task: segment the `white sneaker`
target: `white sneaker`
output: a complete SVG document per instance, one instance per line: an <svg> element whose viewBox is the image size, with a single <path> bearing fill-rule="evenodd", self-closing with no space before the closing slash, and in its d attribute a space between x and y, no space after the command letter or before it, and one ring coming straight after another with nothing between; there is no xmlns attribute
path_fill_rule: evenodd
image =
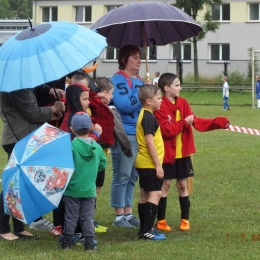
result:
<svg viewBox="0 0 260 260"><path fill-rule="evenodd" d="M42 219L36 222L32 222L29 226L30 229L41 230L50 230L53 226L53 224L47 220L43 218Z"/></svg>

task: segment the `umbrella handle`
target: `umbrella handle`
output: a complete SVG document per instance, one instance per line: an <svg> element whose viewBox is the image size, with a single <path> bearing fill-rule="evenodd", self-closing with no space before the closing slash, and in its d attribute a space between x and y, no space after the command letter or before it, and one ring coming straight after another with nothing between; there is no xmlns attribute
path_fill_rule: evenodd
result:
<svg viewBox="0 0 260 260"><path fill-rule="evenodd" d="M59 101L59 100L56 89L53 82L52 81L53 87L53 88L56 98L57 101Z"/></svg>
<svg viewBox="0 0 260 260"><path fill-rule="evenodd" d="M147 50L146 41L144 28L144 24L142 21L142 28L143 38L144 50L146 62L146 70L147 82L151 81L150 80L149 73L148 65L147 56Z"/></svg>

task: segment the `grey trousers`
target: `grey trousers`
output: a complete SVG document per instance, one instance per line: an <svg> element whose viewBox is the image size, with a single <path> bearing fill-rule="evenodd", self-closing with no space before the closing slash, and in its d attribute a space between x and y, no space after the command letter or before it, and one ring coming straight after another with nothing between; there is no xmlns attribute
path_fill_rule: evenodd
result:
<svg viewBox="0 0 260 260"><path fill-rule="evenodd" d="M95 233L94 232L94 215L95 197L91 198L76 198L68 196L64 196L65 209L65 213L64 218L65 219L64 224L63 235L65 239L70 240L74 235L75 229L77 225L78 220L80 220L80 222L82 229L82 233L85 238L86 242L92 242L94 238Z"/></svg>

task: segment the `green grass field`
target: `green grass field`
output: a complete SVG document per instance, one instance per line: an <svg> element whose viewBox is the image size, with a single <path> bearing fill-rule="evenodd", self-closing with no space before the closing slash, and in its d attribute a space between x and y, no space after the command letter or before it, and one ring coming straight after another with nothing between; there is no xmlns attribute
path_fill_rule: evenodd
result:
<svg viewBox="0 0 260 260"><path fill-rule="evenodd" d="M190 220L192 229L188 232L182 232L178 230L180 215L178 196L175 185L172 186L168 199L167 221L173 228L173 232L167 234L167 239L161 242L137 240L137 229L121 229L111 226L115 214L109 204L111 175L111 164L110 160L106 175L105 184L98 199L95 219L109 228L107 233L96 235L99 251L92 254L84 252L83 246L76 246L71 250L62 251L58 247L58 239L50 236L46 231L33 231L42 238L38 241L19 241L13 242L0 240L1 259L115 259L140 259L144 260L181 259L259 259L260 235L260 227L259 223L260 217L259 189L260 177L258 155L260 144L260 136L250 135L223 130L201 133L194 130L195 141L197 152L194 156L194 169L195 173L193 194L190 195L191 205ZM260 110L251 108L251 92L236 92L230 94L231 111L222 111L222 103L221 92L201 92L183 91L182 95L188 99L196 116L208 118L218 116L227 116L230 120L231 124L253 128L260 129ZM137 203L139 195L139 188L137 184L135 192L134 211L137 216ZM6 156L1 149L0 166L3 170L6 163ZM51 222L52 218L50 212L47 217Z"/></svg>

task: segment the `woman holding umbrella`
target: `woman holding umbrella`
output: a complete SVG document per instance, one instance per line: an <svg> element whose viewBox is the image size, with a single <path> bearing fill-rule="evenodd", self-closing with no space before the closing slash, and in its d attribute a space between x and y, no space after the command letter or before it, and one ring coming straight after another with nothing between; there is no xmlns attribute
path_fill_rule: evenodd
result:
<svg viewBox="0 0 260 260"><path fill-rule="evenodd" d="M3 121L2 138L1 144L4 150L7 154L9 159L16 142L35 130L45 122L52 120L58 120L65 110L65 105L61 102L56 102L53 106L44 108L38 106L36 98L31 89L20 89L22 90L13 91L9 93L5 92L0 92L0 117ZM16 218L12 218L14 229L14 233L11 233L9 222L10 216L4 212L3 197L2 191L0 194L0 239L11 240L16 240L20 238L25 238L38 239L38 237L33 235L27 231L24 230L24 224Z"/></svg>
<svg viewBox="0 0 260 260"><path fill-rule="evenodd" d="M143 85L143 81L137 74L140 68L141 62L141 53L138 47L129 44L122 47L119 51L118 61L119 67L119 71L112 76L111 80L114 85L114 89L112 103L117 109L121 117L125 131L132 147L132 152L133 156L129 159L122 151L119 142L117 141L111 150L113 169L113 175L111 189L111 206L114 207L116 216L113 225L119 227L132 228L140 225L140 221L132 214L132 207L135 184L138 178L138 175L134 165L135 159L138 149L135 134L136 136L136 125L139 111L141 110L141 104L138 98L138 88Z"/></svg>

